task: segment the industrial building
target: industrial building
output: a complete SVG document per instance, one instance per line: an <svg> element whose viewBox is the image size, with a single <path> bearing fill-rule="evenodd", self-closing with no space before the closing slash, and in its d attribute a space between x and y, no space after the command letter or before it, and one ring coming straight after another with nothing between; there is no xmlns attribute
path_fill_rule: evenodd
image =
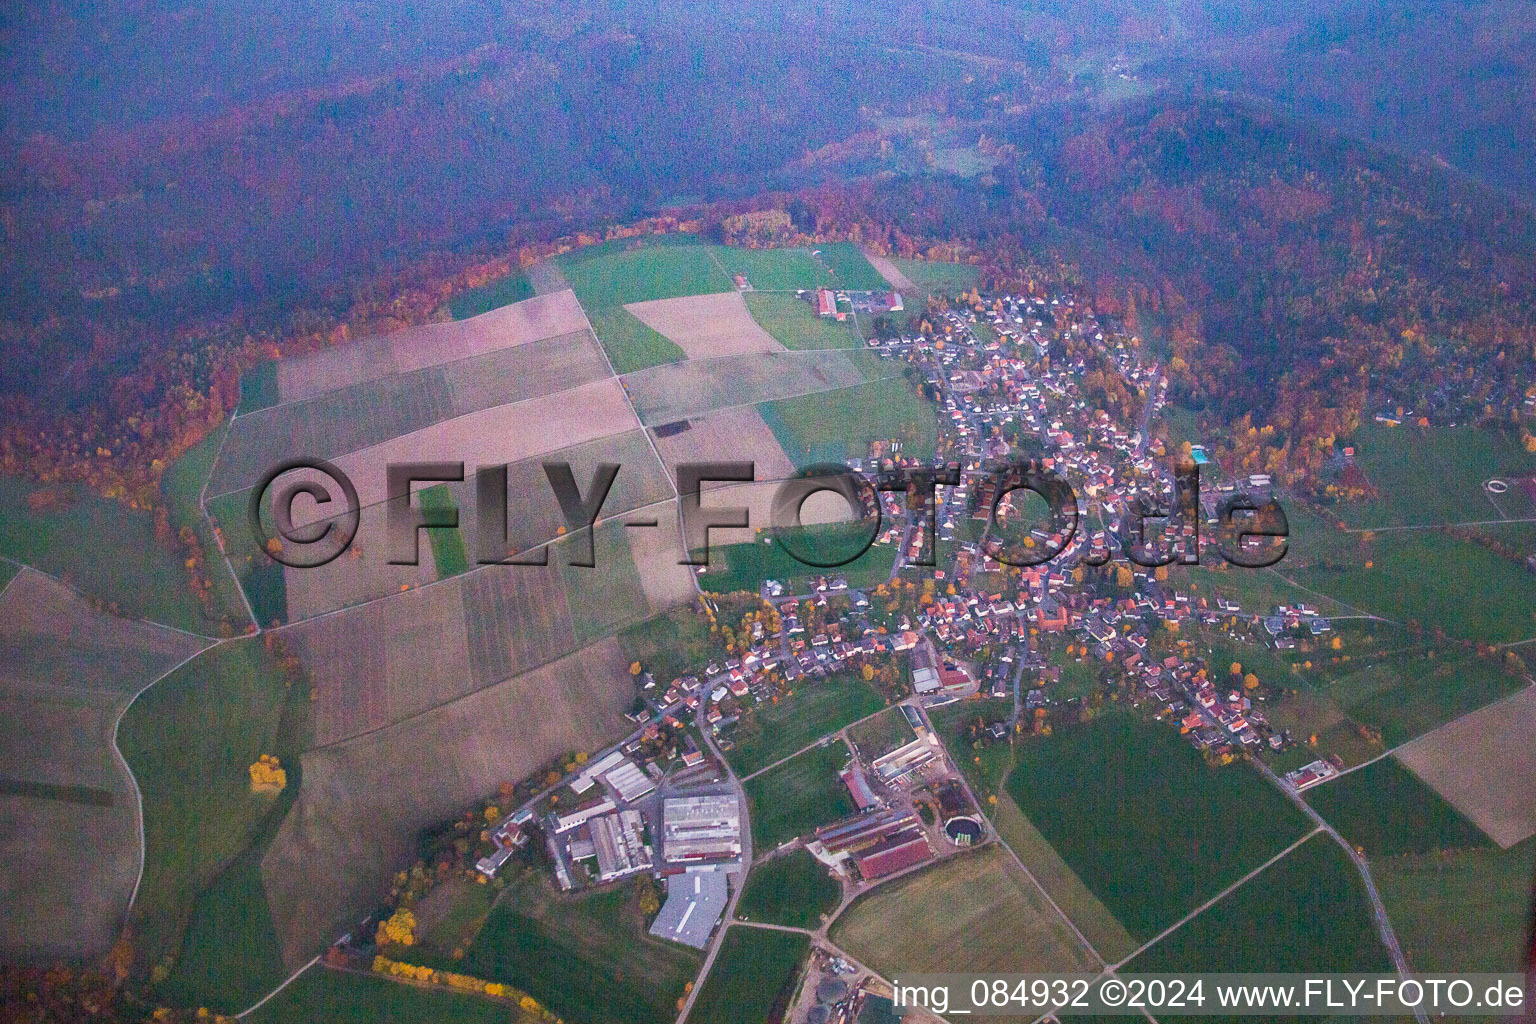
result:
<svg viewBox="0 0 1536 1024"><path fill-rule="evenodd" d="M714 928L719 921L728 903L728 886L726 872L703 868L670 876L667 880L667 898L649 929L651 935L700 949L706 948Z"/></svg>
<svg viewBox="0 0 1536 1024"><path fill-rule="evenodd" d="M662 816L662 844L664 861L672 864L737 860L742 852L740 805L734 794L719 794L669 798L663 801Z"/></svg>

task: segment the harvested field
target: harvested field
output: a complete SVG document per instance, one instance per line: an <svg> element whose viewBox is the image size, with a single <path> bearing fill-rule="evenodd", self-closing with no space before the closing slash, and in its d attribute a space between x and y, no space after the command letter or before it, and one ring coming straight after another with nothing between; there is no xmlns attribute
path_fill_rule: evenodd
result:
<svg viewBox="0 0 1536 1024"><path fill-rule="evenodd" d="M617 641L608 639L547 665L382 730L304 755L302 792L263 861L263 876L288 965L298 967L375 904L393 872L415 858L414 835L494 791L501 782L520 778L551 758L573 750L592 751L622 735L629 727L625 715L635 691Z"/></svg>
<svg viewBox="0 0 1536 1024"><path fill-rule="evenodd" d="M629 518L639 519L654 516L658 523L656 528L637 527L627 530L631 553L642 588L652 609L657 612L694 599L695 589L692 569L680 564L683 557L677 502L673 499Z"/></svg>
<svg viewBox="0 0 1536 1024"><path fill-rule="evenodd" d="M487 681L471 679L465 589L476 573L448 582L413 590L285 628L281 635L285 644L303 660L312 677L314 742L329 744L388 725L464 694Z"/></svg>
<svg viewBox="0 0 1536 1024"><path fill-rule="evenodd" d="M139 868L138 802L131 777L112 746L116 723L137 692L206 646L208 642L168 629L100 614L64 585L32 570L22 570L0 596L0 822L0 855L7 867L0 877L0 955L16 961L91 960L106 954L123 922Z"/></svg>
<svg viewBox="0 0 1536 1024"><path fill-rule="evenodd" d="M493 352L449 364L393 374L302 401L292 402L235 418L211 475L208 494L217 495L251 486L263 472L282 459L301 454L334 459L449 420L524 401L543 398L606 378L609 371L592 334L584 329L517 348Z"/></svg>
<svg viewBox="0 0 1536 1024"><path fill-rule="evenodd" d="M282 402L300 401L329 391L407 371L450 362L585 329L586 322L574 293L567 290L522 301L462 321L422 325L279 362L276 372Z"/></svg>
<svg viewBox="0 0 1536 1024"><path fill-rule="evenodd" d="M749 405L863 384L865 375L848 352L820 351L761 353L669 364L627 375L622 379L644 424L651 426L701 416L705 413L738 405Z"/></svg>
<svg viewBox="0 0 1536 1024"><path fill-rule="evenodd" d="M569 284L557 265L550 259L529 266L525 271L526 278L536 295L547 295L569 289Z"/></svg>
<svg viewBox="0 0 1536 1024"><path fill-rule="evenodd" d="M732 292L654 300L628 304L624 308L643 322L681 347L689 359L707 359L722 356L779 351L784 348L753 319L740 293Z"/></svg>
<svg viewBox="0 0 1536 1024"><path fill-rule="evenodd" d="M889 258L865 250L865 255L869 262L894 289L904 292L913 293L919 290L916 284L901 271Z"/></svg>
<svg viewBox="0 0 1536 1024"><path fill-rule="evenodd" d="M668 436L656 436L656 445L674 481L678 464L726 460L754 462L758 484L706 484L702 503L707 507L749 507L749 527L745 529L717 529L710 532L711 543L722 545L753 540L756 531L771 526L771 502L778 483L794 473L795 467L782 450L777 439L754 407L740 406L708 414L691 422L690 429Z"/></svg>
<svg viewBox="0 0 1536 1024"><path fill-rule="evenodd" d="M286 592L287 619L296 622L399 592L403 586L417 587L438 579L431 544L423 537L418 565L389 565L385 520L385 505L363 507L356 537L346 553L323 566L302 569L286 568L282 570ZM242 531L246 528L242 522L233 528ZM229 539L232 530L226 525L225 536ZM295 521L303 521L296 508Z"/></svg>
<svg viewBox="0 0 1536 1024"><path fill-rule="evenodd" d="M1093 970L1098 964L1076 938L1065 920L1051 908L1044 895L1000 847L995 846L940 862L858 899L837 921L832 930L833 941L887 977L912 972L1072 972Z"/></svg>
<svg viewBox="0 0 1536 1024"><path fill-rule="evenodd" d="M464 616L466 625L471 686L479 688L524 672L573 648L574 632L555 553L549 566L490 566L464 577Z"/></svg>
<svg viewBox="0 0 1536 1024"><path fill-rule="evenodd" d="M1417 738L1399 750L1395 756L1503 848L1508 849L1536 832L1536 742L1536 687L1528 687L1502 701L1492 704Z"/></svg>

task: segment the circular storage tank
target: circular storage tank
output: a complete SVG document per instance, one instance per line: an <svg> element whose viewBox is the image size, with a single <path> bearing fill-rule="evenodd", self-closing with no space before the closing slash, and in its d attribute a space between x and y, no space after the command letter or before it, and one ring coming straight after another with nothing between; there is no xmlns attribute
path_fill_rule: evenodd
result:
<svg viewBox="0 0 1536 1024"><path fill-rule="evenodd" d="M965 846L970 845L980 840L984 831L981 823L971 816L957 816L946 822L944 828L945 835L952 843L958 846Z"/></svg>

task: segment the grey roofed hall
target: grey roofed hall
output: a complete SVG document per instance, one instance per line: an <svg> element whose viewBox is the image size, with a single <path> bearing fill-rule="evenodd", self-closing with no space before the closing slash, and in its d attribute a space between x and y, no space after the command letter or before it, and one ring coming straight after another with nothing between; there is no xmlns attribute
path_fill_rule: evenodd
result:
<svg viewBox="0 0 1536 1024"><path fill-rule="evenodd" d="M652 935L701 949L706 948L711 934L728 902L727 872L715 870L702 870L669 876L667 880L667 899L649 930Z"/></svg>

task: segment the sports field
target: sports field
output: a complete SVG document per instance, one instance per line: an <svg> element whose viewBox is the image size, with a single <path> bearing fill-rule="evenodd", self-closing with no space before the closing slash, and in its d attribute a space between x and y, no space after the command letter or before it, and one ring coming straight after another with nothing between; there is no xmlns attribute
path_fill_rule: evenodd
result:
<svg viewBox="0 0 1536 1024"><path fill-rule="evenodd" d="M819 927L823 917L835 910L841 897L841 884L822 863L804 849L798 849L762 864L754 865L737 908L737 919L811 929Z"/></svg>
<svg viewBox="0 0 1536 1024"><path fill-rule="evenodd" d="M1307 820L1285 797L1242 763L1215 768L1206 765L1199 753L1171 729L1150 724L1125 713L1107 713L1085 726L1023 744L1016 753L1017 764L1006 785L1010 796L1077 874L1137 939L1147 939L1305 833Z"/></svg>
<svg viewBox="0 0 1536 1024"><path fill-rule="evenodd" d="M860 341L851 323L820 318L816 314L809 298L802 298L790 293L750 293L745 296L746 307L758 324L787 349L833 349L858 347Z"/></svg>
<svg viewBox="0 0 1536 1024"><path fill-rule="evenodd" d="M1536 832L1536 764L1536 690L1528 686L1503 701L1489 705L1415 740L1397 752L1397 757L1412 773L1428 784L1502 847L1509 848Z"/></svg>
<svg viewBox="0 0 1536 1024"><path fill-rule="evenodd" d="M117 719L140 690L207 645L206 641L153 625L105 616L59 582L25 569L0 594L0 809L6 824L0 831L0 852L6 867L0 886L0 951L21 961L93 960L104 955L118 934L137 877L140 849L134 783L112 746Z"/></svg>
<svg viewBox="0 0 1536 1024"><path fill-rule="evenodd" d="M1489 840L1478 828L1390 755L1307 791L1303 798L1351 843L1364 849L1369 856L1377 857L1484 846Z"/></svg>
<svg viewBox="0 0 1536 1024"><path fill-rule="evenodd" d="M1392 963L1380 940L1359 875L1341 847L1320 833L1161 940L1126 966L1127 972L1205 971L1218 972L1390 972Z"/></svg>
<svg viewBox="0 0 1536 1024"><path fill-rule="evenodd" d="M837 773L850 759L848 748L839 740L795 756L791 760L745 782L754 849L764 853L787 841L852 813L855 809L847 790Z"/></svg>
<svg viewBox="0 0 1536 1024"><path fill-rule="evenodd" d="M995 846L949 858L860 897L835 923L830 934L833 941L886 977L919 972L1074 972L1095 970L1099 964L1004 850Z"/></svg>
<svg viewBox="0 0 1536 1024"><path fill-rule="evenodd" d="M809 948L809 938L803 935L737 925L729 928L710 972L688 1018L693 1024L732 1024L779 1019L787 1008Z"/></svg>
<svg viewBox="0 0 1536 1024"><path fill-rule="evenodd" d="M854 673L846 671L818 681L805 680L798 684L792 693L772 703L759 704L744 714L734 735L734 747L725 756L737 775L749 775L842 728L881 709L886 704L881 695Z"/></svg>
<svg viewBox="0 0 1536 1024"><path fill-rule="evenodd" d="M548 870L516 873L461 964L466 973L516 986L567 1020L603 1024L672 1019L685 986L696 974L703 957L692 949L648 936L633 885L580 894L561 894L553 888Z"/></svg>

